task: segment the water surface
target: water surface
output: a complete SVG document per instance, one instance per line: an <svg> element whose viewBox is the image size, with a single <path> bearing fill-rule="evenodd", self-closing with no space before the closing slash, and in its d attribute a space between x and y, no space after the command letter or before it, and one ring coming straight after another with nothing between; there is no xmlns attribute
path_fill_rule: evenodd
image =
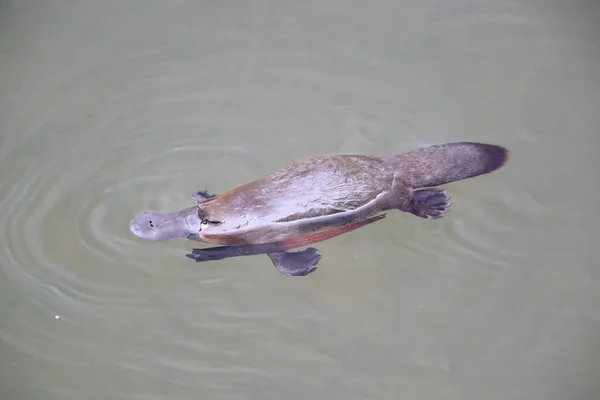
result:
<svg viewBox="0 0 600 400"><path fill-rule="evenodd" d="M596 399L600 369L600 271L592 250L596 244L600 89L599 8L594 2L526 1L278 1L52 1L6 0L0 6L0 398L5 399L440 399ZM512 151L509 165L493 175L447 185L455 203L443 221L425 221L403 213L390 213L384 221L319 245L323 259L317 272L301 279L279 275L266 257L239 258L197 265L183 255L196 244L185 240L159 244L140 241L129 234L127 222L140 211L169 211L192 205L191 194L200 188L218 193L273 171L298 158L321 154L348 153L388 155L430 144L470 139L504 145Z"/></svg>

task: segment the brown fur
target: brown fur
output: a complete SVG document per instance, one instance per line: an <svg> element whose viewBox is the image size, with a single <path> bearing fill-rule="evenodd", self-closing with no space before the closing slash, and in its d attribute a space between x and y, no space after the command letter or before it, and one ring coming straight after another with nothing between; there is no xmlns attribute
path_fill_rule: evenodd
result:
<svg viewBox="0 0 600 400"><path fill-rule="evenodd" d="M423 209L427 204L415 204L419 199L413 195L413 190L440 185L489 173L504 165L508 157L508 151L500 146L468 142L460 142L432 146L389 157L375 157L348 155L339 155L327 157L315 157L295 162L262 179L251 182L226 192L199 205L199 215L214 222L203 228L200 236L207 243L225 245L253 244L287 240L300 237L320 230L360 221L390 209L398 209L423 217Z"/></svg>
<svg viewBox="0 0 600 400"><path fill-rule="evenodd" d="M502 146L470 142L459 142L439 145L435 145L414 150L401 155L390 157L396 161L395 171L414 189L437 186L493 172L503 166L507 161L509 154L508 150Z"/></svg>

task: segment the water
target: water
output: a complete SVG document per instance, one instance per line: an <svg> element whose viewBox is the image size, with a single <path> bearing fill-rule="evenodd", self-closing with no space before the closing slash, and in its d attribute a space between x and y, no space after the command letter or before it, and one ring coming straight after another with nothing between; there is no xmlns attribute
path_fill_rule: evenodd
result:
<svg viewBox="0 0 600 400"><path fill-rule="evenodd" d="M600 88L597 4L580 1L376 1L269 2L52 1L5 0L0 5L0 399L7 399L423 399L596 399L599 387L600 272L593 248L597 245L598 139ZM337 153L394 154L429 144L473 139L505 145L512 151L508 166L491 175L446 186L455 203L442 221L425 221L403 213L390 213L384 221L317 246L324 257L317 272L303 279L278 275L266 257L240 258L198 265L182 256L196 244L186 241L155 244L133 238L126 224L140 211L170 211L192 205L191 194L198 189L220 192L270 172L300 157Z"/></svg>

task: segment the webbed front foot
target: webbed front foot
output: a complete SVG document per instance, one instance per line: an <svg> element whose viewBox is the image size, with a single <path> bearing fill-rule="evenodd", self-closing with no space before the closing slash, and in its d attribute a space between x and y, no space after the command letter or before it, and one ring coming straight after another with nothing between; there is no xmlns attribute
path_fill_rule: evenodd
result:
<svg viewBox="0 0 600 400"><path fill-rule="evenodd" d="M200 248L192 249L191 253L185 256L198 262L220 260L235 257L257 255L262 254L266 254L285 251L285 245L281 242L270 242L272 243L256 244L252 244L233 246L221 246L205 248Z"/></svg>
<svg viewBox="0 0 600 400"><path fill-rule="evenodd" d="M290 276L305 276L313 272L317 269L317 265L323 256L317 254L317 249L311 247L302 251L294 252L279 252L267 254L273 263L276 269L282 274Z"/></svg>
<svg viewBox="0 0 600 400"><path fill-rule="evenodd" d="M202 190L197 190L199 191L194 192L192 196L192 197L196 202L201 203L207 201L212 198L216 197L216 195L210 194L206 191Z"/></svg>
<svg viewBox="0 0 600 400"><path fill-rule="evenodd" d="M218 247L205 248L197 249L193 249L192 253L186 254L186 258L187 257L198 262L211 261L220 260L228 258L240 256L238 249L234 246L220 246Z"/></svg>

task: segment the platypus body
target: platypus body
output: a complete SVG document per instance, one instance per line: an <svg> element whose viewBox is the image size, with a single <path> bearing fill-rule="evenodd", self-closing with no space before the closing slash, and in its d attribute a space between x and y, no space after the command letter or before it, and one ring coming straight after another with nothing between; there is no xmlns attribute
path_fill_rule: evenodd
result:
<svg viewBox="0 0 600 400"><path fill-rule="evenodd" d="M313 244L354 230L382 219L388 210L401 210L426 219L439 219L449 209L451 202L445 191L434 187L492 172L505 164L508 157L508 150L501 146L469 142L456 142L417 149L400 155L381 157L358 155L319 156L297 161L265 177L215 196L199 190L194 195L198 205L168 214L146 213L136 216L130 223L130 229L138 237L155 241L163 241L184 238L222 246L195 250L186 256L197 261L215 260L244 255L267 254L280 272L289 275L306 275L314 271L321 257L313 247L296 253L288 250Z"/></svg>

